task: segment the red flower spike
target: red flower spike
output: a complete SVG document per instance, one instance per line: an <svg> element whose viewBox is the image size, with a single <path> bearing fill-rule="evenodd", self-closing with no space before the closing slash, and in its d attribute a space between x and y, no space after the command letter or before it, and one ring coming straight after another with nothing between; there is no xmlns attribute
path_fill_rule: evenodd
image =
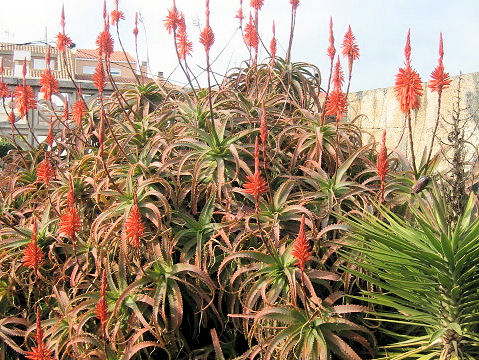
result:
<svg viewBox="0 0 479 360"><path fill-rule="evenodd" d="M102 333L105 334L106 332L106 325L108 318L108 307L106 299L106 272L107 271L103 270L102 275L100 293L100 298L96 306L95 310L96 316L100 321L102 329Z"/></svg>
<svg viewBox="0 0 479 360"><path fill-rule="evenodd" d="M31 240L28 244L23 253L22 263L26 267L28 267L34 270L35 274L37 274L39 266L43 263L43 258L44 256L41 249L37 244L37 228L36 221L34 218L32 226L32 233Z"/></svg>
<svg viewBox="0 0 479 360"><path fill-rule="evenodd" d="M72 119L78 127L80 127L84 116L85 116L87 109L83 101L84 100L78 99L74 104L72 108Z"/></svg>
<svg viewBox="0 0 479 360"><path fill-rule="evenodd" d="M68 204L67 208L64 213L60 218L59 230L59 234L64 235L74 240L77 232L81 231L81 220L79 216L78 212L74 205L75 199L74 194L73 181L70 175L69 182L69 191L67 197Z"/></svg>
<svg viewBox="0 0 479 360"><path fill-rule="evenodd" d="M11 111L8 115L8 120L11 125L13 131L13 128L16 118L14 111L14 102L13 93L11 93L11 102L10 100L11 107Z"/></svg>
<svg viewBox="0 0 479 360"><path fill-rule="evenodd" d="M335 67L333 79L333 89L336 90L341 90L344 79L344 78L340 63L339 57L338 55L337 61L335 65Z"/></svg>
<svg viewBox="0 0 479 360"><path fill-rule="evenodd" d="M66 50L67 46L68 48L72 46L73 44L72 40L66 35L58 32L56 44L58 49L60 52L64 52Z"/></svg>
<svg viewBox="0 0 479 360"><path fill-rule="evenodd" d="M73 240L75 239L76 235L81 229L81 220L79 216L78 212L76 208L73 207L66 209L65 213L61 215L60 219L59 230L59 234L68 237Z"/></svg>
<svg viewBox="0 0 479 360"><path fill-rule="evenodd" d="M16 87L14 94L16 107L20 114L20 118L23 118L27 114L28 110L36 108L37 103L35 99L35 95L33 89L28 85L20 85Z"/></svg>
<svg viewBox="0 0 479 360"><path fill-rule="evenodd" d="M438 65L431 74L431 78L430 82L428 86L432 92L438 92L440 97L442 93L442 90L446 88L450 85L451 81L449 74L444 71L444 66L442 61L444 54L443 46L442 33L440 34L439 49L439 54Z"/></svg>
<svg viewBox="0 0 479 360"><path fill-rule="evenodd" d="M244 41L247 47L256 49L257 50L259 43L259 39L257 30L255 25L253 21L251 13L250 14L249 21L245 28L244 33Z"/></svg>
<svg viewBox="0 0 479 360"><path fill-rule="evenodd" d="M105 77L103 65L102 60L100 55L98 58L98 60L93 77L93 81L99 92L100 96L102 95L106 84L105 81Z"/></svg>
<svg viewBox="0 0 479 360"><path fill-rule="evenodd" d="M299 5L299 2L301 1L297 0L290 0L290 3L294 11L295 10L296 10Z"/></svg>
<svg viewBox="0 0 479 360"><path fill-rule="evenodd" d="M188 38L186 31L186 25L183 15L182 17L182 22L179 26L177 36L178 52L180 59L181 59L185 60L187 56L191 56L192 47L192 43Z"/></svg>
<svg viewBox="0 0 479 360"><path fill-rule="evenodd" d="M255 202L255 208L258 209L259 207L259 196L262 194L267 192L268 188L266 181L262 177L259 168L259 139L260 138L256 137L255 142L255 170L254 175L247 177L247 182L243 186L245 192L254 196Z"/></svg>
<svg viewBox="0 0 479 360"><path fill-rule="evenodd" d="M23 82L23 86L27 85L26 84L26 80L27 68L26 58L24 58L23 63L22 70Z"/></svg>
<svg viewBox="0 0 479 360"><path fill-rule="evenodd" d="M49 129L46 139L46 142L50 148L51 150L53 143L54 139L53 132L53 124L51 119L50 118Z"/></svg>
<svg viewBox="0 0 479 360"><path fill-rule="evenodd" d="M331 61L333 61L336 51L334 44L333 25L332 17L330 17L329 30L329 46L327 50L328 55Z"/></svg>
<svg viewBox="0 0 479 360"><path fill-rule="evenodd" d="M406 65L409 65L410 63L411 50L410 39L410 29L408 29L408 31L406 43L404 51L404 53L406 60Z"/></svg>
<svg viewBox="0 0 479 360"><path fill-rule="evenodd" d="M109 59L114 50L114 42L112 37L108 29L103 30L98 36L96 40L96 44L98 48L100 58L102 55L105 59Z"/></svg>
<svg viewBox="0 0 479 360"><path fill-rule="evenodd" d="M53 178L55 174L52 166L48 159L47 154L48 153L45 153L45 157L43 161L38 164L37 171L37 181L46 184L44 185L48 185Z"/></svg>
<svg viewBox="0 0 479 360"><path fill-rule="evenodd" d="M250 6L256 10L261 10L264 4L264 0L250 0Z"/></svg>
<svg viewBox="0 0 479 360"><path fill-rule="evenodd" d="M174 0L173 2L173 6L172 8L168 10L168 14L165 20L164 21L164 25L169 34L173 33L171 32L176 32L177 28L179 27L183 20L182 14L177 10L176 5Z"/></svg>
<svg viewBox="0 0 479 360"><path fill-rule="evenodd" d="M442 32L440 33L439 48L439 56L440 62L442 62L444 54L443 45L443 41Z"/></svg>
<svg viewBox="0 0 479 360"><path fill-rule="evenodd" d="M345 94L340 90L333 90L330 94L327 101L326 105L325 114L329 116L335 116L337 122L347 113L347 100Z"/></svg>
<svg viewBox="0 0 479 360"><path fill-rule="evenodd" d="M206 54L207 52L208 54L213 44L215 39L214 34L209 24L210 9L209 8L209 0L206 0L206 12L205 10L206 18L206 24L200 35L200 43L204 46Z"/></svg>
<svg viewBox="0 0 479 360"><path fill-rule="evenodd" d="M243 4L243 0L240 0L240 6L235 17L236 18L238 19L240 23L240 27L242 27L243 19L244 21Z"/></svg>
<svg viewBox="0 0 479 360"><path fill-rule="evenodd" d="M351 74L353 61L359 58L359 50L354 34L352 33L351 26L349 26L347 31L344 37L342 47L342 55L348 58L349 71L349 74Z"/></svg>
<svg viewBox="0 0 479 360"><path fill-rule="evenodd" d="M309 242L306 238L304 226L305 222L305 215L303 214L301 218L300 227L297 237L295 241L294 248L291 254L296 258L297 262L294 264L300 268L301 272L305 272L305 264L312 259L312 255L310 246Z"/></svg>
<svg viewBox="0 0 479 360"><path fill-rule="evenodd" d="M61 18L60 24L61 24L63 32L65 32L65 20L64 5L62 5Z"/></svg>
<svg viewBox="0 0 479 360"><path fill-rule="evenodd" d="M137 42L138 32L139 32L138 29L138 14L136 11L135 16L135 25L132 32L133 32L133 33L135 37L135 43Z"/></svg>
<svg viewBox="0 0 479 360"><path fill-rule="evenodd" d="M115 8L111 13L110 18L111 16L111 25L115 25L118 23L120 19L125 19L123 12L119 11L118 9L119 1L117 0L115 0Z"/></svg>
<svg viewBox="0 0 479 360"><path fill-rule="evenodd" d="M272 61L274 62L275 60L277 49L277 41L275 35L275 23L273 20L273 37L270 43L270 52Z"/></svg>
<svg viewBox="0 0 479 360"><path fill-rule="evenodd" d="M50 70L51 69L46 69L41 75L39 82L41 86L40 93L41 91L44 95L44 99L47 100L51 101L51 97L53 93L58 93L59 88L58 87L58 82Z"/></svg>
<svg viewBox="0 0 479 360"><path fill-rule="evenodd" d="M133 247L138 248L140 244L140 239L144 234L144 229L145 231L144 225L142 221L141 214L138 206L138 202L136 194L134 194L134 204L131 209L128 217L125 222L126 236L130 241Z"/></svg>
<svg viewBox="0 0 479 360"><path fill-rule="evenodd" d="M36 327L37 328L35 338L38 346L31 348L31 351L27 351L25 357L30 360L54 360L53 356L53 351L49 350L46 346L43 340L43 331L41 327L40 314L39 309L37 306Z"/></svg>
<svg viewBox="0 0 479 360"><path fill-rule="evenodd" d="M388 173L389 167L387 156L386 139L386 130L384 130L382 136L382 142L377 161L377 173L380 179L380 196L381 202L384 201L385 180Z"/></svg>

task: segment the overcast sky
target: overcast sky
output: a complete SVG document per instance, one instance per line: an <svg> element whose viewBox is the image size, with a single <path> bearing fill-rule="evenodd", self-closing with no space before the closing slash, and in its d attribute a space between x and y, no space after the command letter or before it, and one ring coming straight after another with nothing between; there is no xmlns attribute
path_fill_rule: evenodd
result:
<svg viewBox="0 0 479 360"><path fill-rule="evenodd" d="M325 78L328 74L329 66L326 51L328 44L328 25L329 15L333 17L337 50L349 23L356 37L360 50L360 59L355 63L351 90L361 90L391 86L398 67L403 64L403 51L407 30L411 27L412 63L426 81L436 64L439 32L443 31L445 52L444 61L446 69L453 75L479 71L479 0L316 0L301 0L297 13L297 22L292 57L294 61L303 61L312 63L319 67ZM52 41L60 29L60 18L61 4L65 3L66 31L78 48L94 48L96 36L102 29L102 0L22 0L4 3L0 16L0 40L20 43L46 39ZM171 36L164 30L163 21L173 0L120 0L120 8L127 18L120 23L120 34L127 51L134 55L134 45L132 31L135 11L139 11L143 20L139 27L139 46L140 60L146 60L148 50L150 70L154 74L162 70L167 77L175 68L177 63ZM215 72L223 73L229 68L240 65L242 60L247 59L248 54L242 40L235 14L239 6L239 0L210 0L211 14L211 25L217 39L212 49L212 58L218 57L212 68ZM288 0L266 0L259 19L260 34L265 44L270 44L272 21L276 21L279 55L284 56L289 37L290 5ZM205 65L204 52L198 41L199 32L204 23L204 0L176 0L177 8L184 12L190 37L194 44L193 57L188 60L193 71L198 74ZM184 82L181 70L177 69L170 78L176 81ZM249 12L249 0L244 0L243 9L246 16ZM107 5L109 12L114 7L114 0L108 0ZM267 55L263 50L259 57ZM115 50L120 48L115 41Z"/></svg>

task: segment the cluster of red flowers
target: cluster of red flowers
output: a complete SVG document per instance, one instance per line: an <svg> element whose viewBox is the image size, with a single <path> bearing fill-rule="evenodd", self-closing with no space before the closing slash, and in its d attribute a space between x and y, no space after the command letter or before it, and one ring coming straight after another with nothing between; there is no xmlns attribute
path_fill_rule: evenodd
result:
<svg viewBox="0 0 479 360"><path fill-rule="evenodd" d="M104 71L103 62L100 54L98 58L97 65L95 69L95 71L93 75L93 81L95 85L98 90L100 97L103 93L104 89L106 85L105 75Z"/></svg>
<svg viewBox="0 0 479 360"><path fill-rule="evenodd" d="M145 228L142 219L140 211L138 206L138 202L136 194L134 194L134 203L127 218L125 222L126 236L130 241L133 247L138 248L140 245L140 239L144 234Z"/></svg>
<svg viewBox="0 0 479 360"><path fill-rule="evenodd" d="M250 0L250 6L253 8L258 11L262 8L264 4L264 0Z"/></svg>
<svg viewBox="0 0 479 360"><path fill-rule="evenodd" d="M399 69L399 73L396 75L395 90L397 98L400 104L401 111L406 114L411 110L419 108L419 97L423 94L420 76L411 66L411 62L410 57L411 53L410 38L410 29L408 33L404 52L406 60L406 66Z"/></svg>
<svg viewBox="0 0 479 360"><path fill-rule="evenodd" d="M27 351L25 357L30 360L52 360L54 359L53 355L53 351L49 350L45 344L43 338L43 331L41 325L40 316L40 312L39 307L37 307L36 318L36 332L35 337L37 344L37 346L31 348L31 351Z"/></svg>
<svg viewBox="0 0 479 360"><path fill-rule="evenodd" d="M3 56L0 60L0 98L4 99L10 96L10 92L7 85L6 84L3 77L4 75L4 69Z"/></svg>
<svg viewBox="0 0 479 360"><path fill-rule="evenodd" d="M60 234L69 237L73 241L75 241L76 235L81 229L81 220L77 210L75 206L75 200L73 184L73 181L70 175L69 182L69 191L67 196L68 200L68 205L64 213L60 216L59 231Z"/></svg>
<svg viewBox="0 0 479 360"><path fill-rule="evenodd" d="M290 3L294 11L295 10L296 10L299 5L299 2L301 1L297 0L290 0Z"/></svg>
<svg viewBox="0 0 479 360"><path fill-rule="evenodd" d="M33 269L35 274L37 274L39 266L42 264L44 255L41 249L37 243L37 228L36 221L34 218L32 226L32 231L31 240L28 244L23 253L22 261L23 265L32 269Z"/></svg>
<svg viewBox="0 0 479 360"><path fill-rule="evenodd" d="M206 0L206 24L202 31L200 35L200 43L204 46L206 54L207 53L208 54L214 42L215 38L212 29L209 24L210 9L209 8L209 0Z"/></svg>
<svg viewBox="0 0 479 360"><path fill-rule="evenodd" d="M300 227L294 246L292 254L296 259L298 261L294 264L300 268L301 272L304 272L305 268L305 263L311 260L312 256L311 250L309 242L306 237L305 232L305 215L303 214L301 218Z"/></svg>
<svg viewBox="0 0 479 360"><path fill-rule="evenodd" d="M173 2L173 6L170 10L169 8L168 14L165 20L164 21L165 28L166 28L169 34L176 32L177 28L184 22L183 15L177 10L176 5L174 0Z"/></svg>
<svg viewBox="0 0 479 360"><path fill-rule="evenodd" d="M176 39L178 46L178 52L180 59L181 59L185 60L187 56L190 56L191 54L192 49L193 45L191 41L189 41L188 36L186 30L186 23L183 16L182 17L182 21L178 28L178 31Z"/></svg>
<svg viewBox="0 0 479 360"><path fill-rule="evenodd" d="M236 14L235 18L237 18L238 19L240 23L240 27L242 27L242 23L244 19L244 15L243 10L242 0L240 0L240 6Z"/></svg>

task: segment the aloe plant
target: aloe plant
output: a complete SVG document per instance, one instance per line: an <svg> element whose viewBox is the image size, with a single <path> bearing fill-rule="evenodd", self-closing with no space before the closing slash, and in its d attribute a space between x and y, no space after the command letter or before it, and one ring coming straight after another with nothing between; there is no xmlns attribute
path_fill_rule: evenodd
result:
<svg viewBox="0 0 479 360"><path fill-rule="evenodd" d="M405 329L394 327L389 332L400 341L384 347L384 359L477 359L479 355L479 292L477 288L479 281L479 222L472 194L456 225L447 221L450 209L438 186L434 185L432 190L423 198L411 203L412 219L401 218L385 207L377 205L377 215L366 212L361 216L356 215L346 219L353 231L349 238L348 251L343 252L344 256L358 265L363 271L346 270L376 286L374 291L364 291L361 299L376 306L376 316L382 321L408 325Z"/></svg>

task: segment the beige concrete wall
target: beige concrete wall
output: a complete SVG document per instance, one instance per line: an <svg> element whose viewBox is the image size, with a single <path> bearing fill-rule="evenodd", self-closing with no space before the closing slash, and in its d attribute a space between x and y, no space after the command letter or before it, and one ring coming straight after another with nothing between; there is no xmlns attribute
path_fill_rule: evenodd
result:
<svg viewBox="0 0 479 360"><path fill-rule="evenodd" d="M135 75L130 68L127 62L111 61L111 68L120 69L121 75L116 75L113 77L119 77L127 79L135 79ZM75 74L82 75L84 74L83 70L83 66L89 66L95 68L97 65L97 60L93 59L87 59L77 58L74 60L75 64ZM136 67L136 63L131 63L132 67L134 68Z"/></svg>
<svg viewBox="0 0 479 360"><path fill-rule="evenodd" d="M350 121L355 121L363 129L376 139L380 139L383 129L387 129L387 148L395 148L410 158L410 153L407 128L404 115L400 110L393 87L358 92L350 94L349 101L348 117ZM419 110L412 112L412 123L416 157L419 161L424 151L428 149L436 119L438 106L437 105L438 94L427 89L421 99ZM461 118L466 120L466 134L473 145L479 145L479 72L462 75L460 97ZM459 82L459 76L455 76L449 88L443 91L438 133L439 141L435 141L434 152L441 150L441 141L446 142L452 127L446 123L451 120L453 107L457 101L457 94ZM470 148L468 154L469 160L474 160L475 154ZM365 141L369 140L370 135L364 134ZM423 83L423 91L428 85ZM442 149L447 148L443 144Z"/></svg>

